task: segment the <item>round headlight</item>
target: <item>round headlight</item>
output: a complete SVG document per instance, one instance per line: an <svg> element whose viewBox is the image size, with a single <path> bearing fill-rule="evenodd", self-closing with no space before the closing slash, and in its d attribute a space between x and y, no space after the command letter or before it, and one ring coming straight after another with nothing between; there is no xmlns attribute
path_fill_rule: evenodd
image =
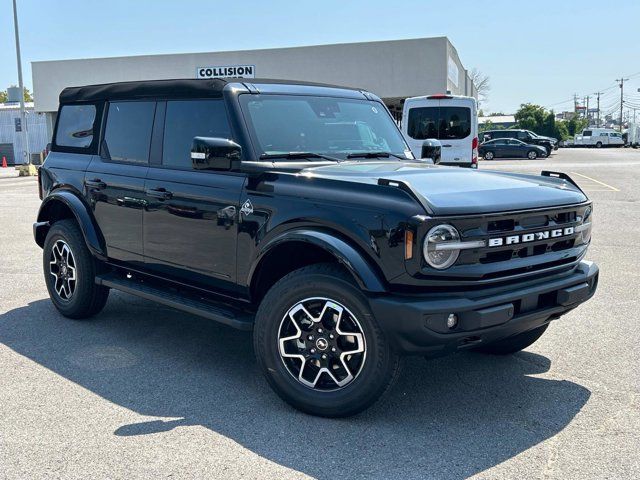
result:
<svg viewBox="0 0 640 480"><path fill-rule="evenodd" d="M591 238L592 222L592 210L590 206L585 210L581 226L581 230L582 242L585 244L589 242Z"/></svg>
<svg viewBox="0 0 640 480"><path fill-rule="evenodd" d="M449 267L455 263L461 250L452 247L451 242L460 242L460 236L457 230L452 225L442 224L430 229L425 238L423 248L423 254L426 261L431 267L441 270Z"/></svg>

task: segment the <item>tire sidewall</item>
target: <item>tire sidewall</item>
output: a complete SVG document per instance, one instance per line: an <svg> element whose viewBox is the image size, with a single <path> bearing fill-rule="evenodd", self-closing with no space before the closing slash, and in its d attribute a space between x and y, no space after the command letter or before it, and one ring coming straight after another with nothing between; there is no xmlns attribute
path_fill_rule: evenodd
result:
<svg viewBox="0 0 640 480"><path fill-rule="evenodd" d="M373 402L384 390L388 383L385 373L393 361L393 354L387 341L381 333L365 298L353 285L344 280L327 275L309 273L301 283L300 276L287 278L277 284L263 299L266 309L261 307L257 315L254 337L257 358L270 384L282 398L301 410L320 415L339 416L348 415L361 410ZM363 331L366 348L365 360L360 372L352 382L340 389L333 391L317 391L303 385L289 372L281 358L278 347L278 334L282 317L299 301L314 297L326 297L343 305L355 315Z"/></svg>

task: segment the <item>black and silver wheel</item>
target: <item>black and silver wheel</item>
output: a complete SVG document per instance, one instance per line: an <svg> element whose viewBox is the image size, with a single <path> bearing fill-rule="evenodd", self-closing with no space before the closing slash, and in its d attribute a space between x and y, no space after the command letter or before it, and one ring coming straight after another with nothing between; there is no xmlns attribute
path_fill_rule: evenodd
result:
<svg viewBox="0 0 640 480"><path fill-rule="evenodd" d="M494 158L494 153L491 151L487 151L486 153L485 151L484 158L486 160L493 160Z"/></svg>
<svg viewBox="0 0 640 480"><path fill-rule="evenodd" d="M399 359L380 329L363 294L354 284L349 275L333 264L319 264L296 270L276 283L262 300L256 318L254 330L254 346L259 366L273 389L283 399L296 408L310 414L333 417L349 416L364 410L378 399L390 385L398 369Z"/></svg>
<svg viewBox="0 0 640 480"><path fill-rule="evenodd" d="M43 250L43 265L45 280L50 297L56 308L65 316L77 319L89 317L99 312L105 305L109 292L107 288L95 284L95 278L97 265L95 260L90 253L85 243L84 238L77 224L72 220L63 220L55 223L48 231Z"/></svg>
<svg viewBox="0 0 640 480"><path fill-rule="evenodd" d="M602 142L598 141L595 145L596 148L602 148L603 145Z"/></svg>
<svg viewBox="0 0 640 480"><path fill-rule="evenodd" d="M527 157L528 159L533 160L537 158L538 157L538 153L534 150L530 150L529 152L528 150Z"/></svg>

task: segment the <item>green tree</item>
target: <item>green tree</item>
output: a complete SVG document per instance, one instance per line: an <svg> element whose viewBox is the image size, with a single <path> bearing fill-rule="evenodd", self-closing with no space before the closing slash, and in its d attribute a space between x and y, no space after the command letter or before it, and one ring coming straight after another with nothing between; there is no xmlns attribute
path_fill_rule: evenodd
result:
<svg viewBox="0 0 640 480"><path fill-rule="evenodd" d="M24 101L27 102L33 102L33 97L31 93L28 88L24 87ZM7 90L3 90L5 91L0 91L0 103L6 103L8 99L8 94Z"/></svg>

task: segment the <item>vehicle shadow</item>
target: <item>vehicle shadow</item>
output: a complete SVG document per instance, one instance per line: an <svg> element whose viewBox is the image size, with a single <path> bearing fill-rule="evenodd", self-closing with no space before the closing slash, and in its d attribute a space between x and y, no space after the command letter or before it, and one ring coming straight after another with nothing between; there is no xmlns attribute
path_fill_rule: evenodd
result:
<svg viewBox="0 0 640 480"><path fill-rule="evenodd" d="M147 416L168 417L175 420L155 420L120 426L113 435L130 436L159 434L181 426L200 425L233 440L270 461L318 478L463 478L488 469L559 433L574 417L590 398L589 390L573 382L539 378L530 375L546 372L550 366L549 358L525 351L509 358L467 353L428 362L421 358L408 358L397 384L378 404L354 418L334 420L312 417L293 410L277 398L260 375L253 356L250 335L138 299L113 292L104 313L88 321L70 321L60 316L47 298L0 315L0 343L113 403Z"/></svg>

